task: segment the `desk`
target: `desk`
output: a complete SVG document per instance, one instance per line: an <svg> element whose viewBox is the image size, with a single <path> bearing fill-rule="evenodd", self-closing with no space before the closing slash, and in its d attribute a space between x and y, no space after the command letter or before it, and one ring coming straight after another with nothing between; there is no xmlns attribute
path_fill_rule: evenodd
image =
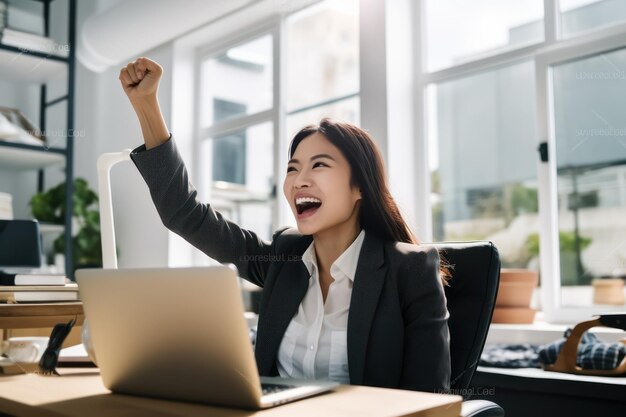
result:
<svg viewBox="0 0 626 417"><path fill-rule="evenodd" d="M0 329L35 328L46 327L50 327L60 322L66 322L77 316L77 325L81 325L84 320L82 302L64 302L62 303L12 304L0 304Z"/></svg>
<svg viewBox="0 0 626 417"><path fill-rule="evenodd" d="M36 415L43 417L77 416L104 417L108 416L143 417L147 415L158 417L178 416L279 417L317 417L321 416L396 417L458 417L461 409L461 397L459 396L357 386L342 385L332 392L258 412L131 396L110 393L102 384L98 369L60 369L62 377L45 377L32 374L0 377L0 412L19 417Z"/></svg>
<svg viewBox="0 0 626 417"><path fill-rule="evenodd" d="M473 391L479 394L470 399L484 399L495 402L505 409L507 417L538 415L596 416L623 415L626 405L626 377L609 377L587 376L545 371L537 368L505 369L478 366L471 383ZM490 393L487 395L479 395L482 393Z"/></svg>

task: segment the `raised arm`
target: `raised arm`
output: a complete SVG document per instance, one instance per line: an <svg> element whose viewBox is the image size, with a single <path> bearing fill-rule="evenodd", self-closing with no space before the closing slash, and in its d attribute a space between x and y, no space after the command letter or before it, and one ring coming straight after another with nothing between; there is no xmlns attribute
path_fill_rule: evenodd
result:
<svg viewBox="0 0 626 417"><path fill-rule="evenodd" d="M260 238L256 233L242 228L226 219L209 205L198 201L196 191L189 179L187 170L166 125L160 110L157 98L158 84L163 71L157 63L146 58L141 58L128 64L120 73L120 81L139 119L144 137L145 146L141 146L132 152L131 157L147 184L154 203L164 225L212 258L224 263L232 263L237 266L240 275L255 284L263 286L268 269L271 263L274 248L272 244Z"/></svg>
<svg viewBox="0 0 626 417"><path fill-rule="evenodd" d="M143 135L146 149L151 149L169 140L170 135L160 109L158 98L158 88L160 79L163 73L162 67L157 63L147 58L141 57L121 69L119 77L123 88L131 103L139 120Z"/></svg>

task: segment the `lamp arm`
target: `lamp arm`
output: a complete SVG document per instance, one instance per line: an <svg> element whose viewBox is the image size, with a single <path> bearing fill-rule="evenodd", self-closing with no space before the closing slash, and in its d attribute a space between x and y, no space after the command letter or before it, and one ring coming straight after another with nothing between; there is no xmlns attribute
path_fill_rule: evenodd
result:
<svg viewBox="0 0 626 417"><path fill-rule="evenodd" d="M100 226L101 231L102 253L103 268L117 269L117 260L113 211L111 193L110 171L113 166L121 162L130 160L131 149L126 149L120 152L105 153L100 156L97 161L98 186L99 190Z"/></svg>

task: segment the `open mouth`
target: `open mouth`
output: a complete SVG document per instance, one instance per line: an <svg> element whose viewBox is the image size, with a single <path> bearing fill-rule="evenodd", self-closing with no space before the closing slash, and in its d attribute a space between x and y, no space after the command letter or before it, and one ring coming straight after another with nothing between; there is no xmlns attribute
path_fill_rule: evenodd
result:
<svg viewBox="0 0 626 417"><path fill-rule="evenodd" d="M297 198L295 204L297 213L300 215L305 214L311 214L319 208L322 204L321 200L316 198L308 197L300 197L302 198Z"/></svg>

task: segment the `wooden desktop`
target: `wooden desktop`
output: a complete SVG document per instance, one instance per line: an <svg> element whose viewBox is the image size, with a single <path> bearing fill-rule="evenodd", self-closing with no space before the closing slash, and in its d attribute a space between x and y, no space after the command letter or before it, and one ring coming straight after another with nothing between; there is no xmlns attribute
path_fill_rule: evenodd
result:
<svg viewBox="0 0 626 417"><path fill-rule="evenodd" d="M127 417L152 415L161 417L174 416L219 416L300 417L338 416L379 417L458 417L461 410L461 396L359 386L341 385L332 392L262 411L253 411L117 394L113 394L104 387L98 369L60 368L61 376L42 376L31 374L0 377L0 415L55 417L65 416L69 417L80 416L102 417L123 415Z"/></svg>

